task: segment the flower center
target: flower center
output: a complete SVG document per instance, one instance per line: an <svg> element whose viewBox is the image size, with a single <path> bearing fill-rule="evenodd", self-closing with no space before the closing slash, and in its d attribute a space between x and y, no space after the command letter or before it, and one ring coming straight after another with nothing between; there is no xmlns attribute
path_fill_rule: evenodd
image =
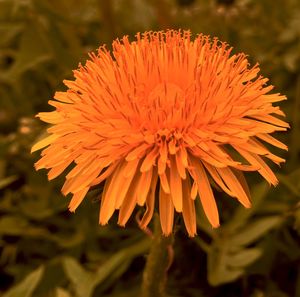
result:
<svg viewBox="0 0 300 297"><path fill-rule="evenodd" d="M173 111L171 110L182 108L184 104L184 93L182 89L177 85L173 83L167 82L163 82L156 85L149 94L148 98L148 102L150 106L151 105L155 108L160 108L165 110L166 111Z"/></svg>
<svg viewBox="0 0 300 297"><path fill-rule="evenodd" d="M161 129L159 130L158 130L155 136L155 142L157 146L161 147L167 145L168 149L170 154L176 154L179 148L181 143L182 143L182 139L183 135L179 132L174 129Z"/></svg>

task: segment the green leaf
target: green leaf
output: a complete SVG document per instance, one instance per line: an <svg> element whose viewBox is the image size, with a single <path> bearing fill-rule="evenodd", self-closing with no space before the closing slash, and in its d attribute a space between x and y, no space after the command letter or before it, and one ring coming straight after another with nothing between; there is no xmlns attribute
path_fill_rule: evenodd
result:
<svg viewBox="0 0 300 297"><path fill-rule="evenodd" d="M104 282L102 282L101 289L104 290L105 290L111 286L113 286L117 281L127 270L131 263L131 259L126 260L123 262L115 269L111 275L106 278Z"/></svg>
<svg viewBox="0 0 300 297"><path fill-rule="evenodd" d="M71 297L70 293L67 291L61 288L57 288L56 291L55 297Z"/></svg>
<svg viewBox="0 0 300 297"><path fill-rule="evenodd" d="M26 71L30 69L34 68L39 64L49 60L51 56L38 28L39 28L38 24L33 23L29 23L21 37L20 43L20 47L14 63L5 75L9 79L13 80Z"/></svg>
<svg viewBox="0 0 300 297"><path fill-rule="evenodd" d="M209 276L208 280L211 285L213 286L217 286L235 281L236 280L241 276L243 275L244 271L243 269L239 269L237 270L221 270L217 273L210 273Z"/></svg>
<svg viewBox="0 0 300 297"><path fill-rule="evenodd" d="M33 292L39 283L44 272L44 267L42 266L37 269L31 273L21 282L15 286L5 293L2 297L31 297Z"/></svg>
<svg viewBox="0 0 300 297"><path fill-rule="evenodd" d="M3 235L7 235L34 236L47 236L48 234L46 230L42 228L36 227L30 224L26 219L19 216L5 216L1 218L0 219L0 235L5 234Z"/></svg>
<svg viewBox="0 0 300 297"><path fill-rule="evenodd" d="M266 233L279 224L282 220L282 218L278 216L272 216L264 218L263 218L249 224L237 234L233 236L230 242L232 246L243 246L248 245L256 241L257 240Z"/></svg>
<svg viewBox="0 0 300 297"><path fill-rule="evenodd" d="M216 286L234 281L244 274L246 268L257 260L262 254L262 250L255 248L243 248L246 246L258 240L262 236L281 222L282 218L278 216L272 216L263 218L247 224L241 224L245 227L239 229L237 228L228 229L227 226L219 228L218 232L216 232L211 244L211 245L203 249L207 252L208 258L208 280L211 285ZM240 217L244 217L247 222L248 220L248 215L244 215Z"/></svg>
<svg viewBox="0 0 300 297"><path fill-rule="evenodd" d="M228 262L228 247L226 244L221 246L215 245L210 251L208 255L208 280L209 284L213 286L217 286L223 284L234 281L241 276L245 271L241 268L236 268L230 269L227 264Z"/></svg>
<svg viewBox="0 0 300 297"><path fill-rule="evenodd" d="M28 226L28 222L24 219L20 217L16 216L5 216L1 218L0 219L0 234L11 235L22 235L25 228L26 229Z"/></svg>
<svg viewBox="0 0 300 297"><path fill-rule="evenodd" d="M54 241L61 247L66 248L70 248L75 246L78 245L83 242L85 238L85 234L79 230L77 232L73 232L72 235L68 236L68 237L60 235L56 235L52 234L51 235L49 238Z"/></svg>
<svg viewBox="0 0 300 297"><path fill-rule="evenodd" d="M252 248L241 250L235 251L235 253L229 252L233 249L228 242L215 244L208 254L208 279L209 283L213 286L217 286L223 284L234 281L244 274L246 267L251 264L261 256L262 252L261 250L256 248Z"/></svg>
<svg viewBox="0 0 300 297"><path fill-rule="evenodd" d="M14 175L12 176L10 176L0 180L0 190L1 190L8 186L12 183L18 179L18 176Z"/></svg>
<svg viewBox="0 0 300 297"><path fill-rule="evenodd" d="M77 297L88 297L92 295L93 291L97 285L101 284L104 280L116 273L116 274L120 275L119 267L126 263L129 265L131 259L138 255L145 253L148 250L150 243L149 239L145 239L129 247L123 249L112 256L104 263L100 266L98 270L91 272L86 271L77 261L72 258L66 257L63 261L64 268L75 289Z"/></svg>
<svg viewBox="0 0 300 297"><path fill-rule="evenodd" d="M277 175L279 179L280 182L287 187L287 189L293 193L295 195L299 197L300 195L300 189L298 181L300 177L300 169L298 169L287 175L279 174Z"/></svg>
<svg viewBox="0 0 300 297"><path fill-rule="evenodd" d="M262 255L262 251L260 249L256 248L248 248L250 249L246 249L239 251L241 252L236 253L229 257L228 256L229 263L228 261L228 266L233 267L243 267L247 266L251 264L255 261Z"/></svg>
<svg viewBox="0 0 300 297"><path fill-rule="evenodd" d="M8 22L4 23L0 23L0 34L1 38L0 41L0 46L2 47L6 46L10 43L13 38L22 31L23 25L22 23L12 22Z"/></svg>
<svg viewBox="0 0 300 297"><path fill-rule="evenodd" d="M64 268L74 287L76 292L76 296L80 297L84 297L84 296L88 297L92 295L93 290L96 284L94 282L93 278L93 274L90 272L88 272L84 269L82 267L75 259L68 257L66 257L63 261Z"/></svg>
<svg viewBox="0 0 300 297"><path fill-rule="evenodd" d="M210 249L209 243L208 245L204 240L203 240L199 237L195 237L194 240L200 247L201 249L207 253L209 253Z"/></svg>

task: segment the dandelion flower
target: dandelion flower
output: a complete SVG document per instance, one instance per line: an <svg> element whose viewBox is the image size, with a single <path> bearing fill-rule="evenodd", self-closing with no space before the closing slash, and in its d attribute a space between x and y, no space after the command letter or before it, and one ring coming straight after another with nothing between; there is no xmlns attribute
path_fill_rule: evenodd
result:
<svg viewBox="0 0 300 297"><path fill-rule="evenodd" d="M211 185L212 181L225 192L246 207L251 207L248 187L243 171L256 171L272 185L276 185L279 181L264 160L269 159L278 165L285 160L270 152L265 143L284 149L288 148L269 134L278 131L284 131L290 126L276 116L285 116L281 109L271 103L287 99L283 95L270 93L272 86L265 84L269 80L259 75L259 65L250 66L245 54L231 54L232 49L225 43L201 34L193 40L189 31L170 30L165 32L154 32L138 33L131 43L127 37L114 41L112 53L101 46L96 54L92 53L85 65L74 71L75 80L65 80L64 84L69 88L66 92L57 92L49 104L55 107L55 111L38 113L38 117L52 126L47 130L50 135L33 146L32 151L42 149L41 158L35 165L36 169L47 168L49 181L69 169L62 190L63 195L73 194L69 207L70 211L75 211L91 187L105 182L101 200L99 220L101 225L107 224L114 212L118 209L118 222L122 227L126 224L136 206L145 206L145 211L140 222L140 227L145 228L151 220L157 202L162 230L165 235L169 235L173 228L174 211L181 213L189 236L196 235L196 218L194 200L199 197L205 214L213 227L219 227L219 214Z"/></svg>

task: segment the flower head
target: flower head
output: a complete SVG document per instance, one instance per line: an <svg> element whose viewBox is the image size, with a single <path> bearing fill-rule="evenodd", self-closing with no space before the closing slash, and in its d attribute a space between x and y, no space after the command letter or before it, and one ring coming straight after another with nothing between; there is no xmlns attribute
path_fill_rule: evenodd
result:
<svg viewBox="0 0 300 297"><path fill-rule="evenodd" d="M270 184L277 185L277 179L264 160L269 159L278 164L285 161L270 152L263 143L267 143L285 150L287 146L269 135L276 131L285 131L289 125L277 117L284 115L280 108L271 104L287 98L278 94L268 94L273 87L265 84L269 80L258 75L259 69L258 64L250 68L245 54L231 54L232 49L225 43L200 34L193 41L189 31L171 31L138 33L135 41L130 42L127 37L114 41L112 53L101 46L97 54L92 53L86 64L74 72L74 81L63 81L68 88L67 92L57 92L49 103L55 107L55 111L39 113L38 117L52 125L48 130L50 135L36 144L32 151L48 146L42 152L42 157L36 164L36 169L49 168L48 178L52 180L72 165L62 189L63 194L74 194L68 209L74 212L91 187L105 181L101 200L99 224L106 224L116 210L120 210L118 224L125 225L137 204L146 208L140 224L144 229L151 220L155 207L155 197L158 192L158 205L162 230L165 235L172 233L174 211L182 214L188 234L193 237L196 233L196 224L194 200L199 196L206 216L213 227L219 226L219 215L210 180L246 207L251 205L247 184L242 171L258 171Z"/></svg>

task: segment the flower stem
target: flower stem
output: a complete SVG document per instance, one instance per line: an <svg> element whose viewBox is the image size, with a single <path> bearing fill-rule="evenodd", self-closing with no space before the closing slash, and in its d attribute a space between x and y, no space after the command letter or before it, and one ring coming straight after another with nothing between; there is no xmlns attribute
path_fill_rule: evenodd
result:
<svg viewBox="0 0 300 297"><path fill-rule="evenodd" d="M146 264L143 276L142 291L141 297L167 297L165 290L165 286L167 278L167 271L170 265L170 253L170 249L172 241L172 236L165 237L162 233L159 219L157 214L154 221L154 232L153 236L152 243L149 254L147 258Z"/></svg>

